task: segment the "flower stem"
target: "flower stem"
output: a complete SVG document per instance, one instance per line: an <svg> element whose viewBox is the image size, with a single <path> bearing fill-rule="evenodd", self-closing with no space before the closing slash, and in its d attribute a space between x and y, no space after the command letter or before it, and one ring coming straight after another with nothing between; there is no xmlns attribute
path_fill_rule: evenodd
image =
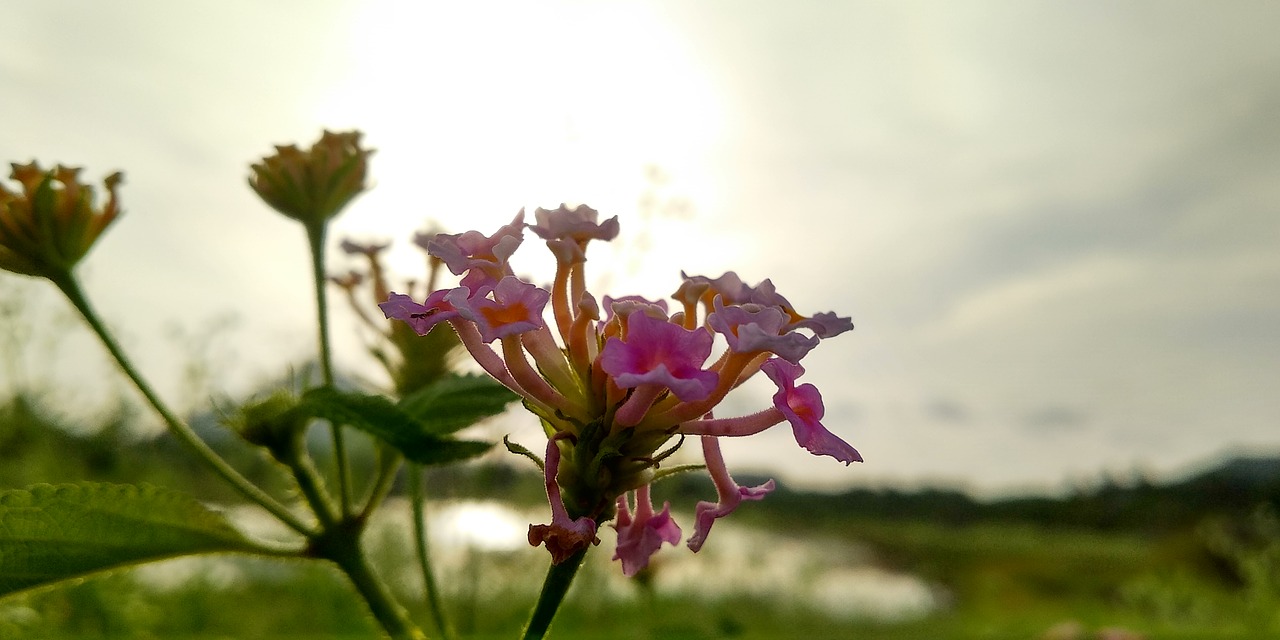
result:
<svg viewBox="0 0 1280 640"><path fill-rule="evenodd" d="M393 488L395 479L401 466L402 456L389 446L379 445L378 454L378 472L370 488L368 496L359 514L360 519L368 519L382 503Z"/></svg>
<svg viewBox="0 0 1280 640"><path fill-rule="evenodd" d="M544 637L587 553L589 546L578 551L560 564L552 564L549 569L540 595L523 636L523 640L539 640Z"/></svg>
<svg viewBox="0 0 1280 640"><path fill-rule="evenodd" d="M395 601L386 585L373 571L361 551L359 541L364 522L359 520L348 520L327 529L323 534L312 539L312 555L332 561L345 573L369 607L370 611L381 627L395 640L425 640L426 636L413 623L404 609Z"/></svg>
<svg viewBox="0 0 1280 640"><path fill-rule="evenodd" d="M177 417L164 403L136 369L108 330L95 313L74 275L69 272L60 277L50 279L63 293L77 310L104 345L122 371L131 381L161 418L171 433L199 458L248 499L264 508L289 527L304 535L314 534L312 529L284 506L241 475L215 452L184 422Z"/></svg>
<svg viewBox="0 0 1280 640"><path fill-rule="evenodd" d="M430 563L427 540L426 523L424 510L425 496L422 476L424 471L419 465L411 465L408 474L412 508L416 551L424 582L425 595L438 629L445 640L453 640L454 636L451 626L447 622L440 600L438 587Z"/></svg>
<svg viewBox="0 0 1280 640"><path fill-rule="evenodd" d="M326 530L334 526L339 517L334 511L331 500L324 488L322 476L315 467L311 458L306 449L303 435L300 431L294 438L283 461L290 469L303 496L310 505L322 528Z"/></svg>
<svg viewBox="0 0 1280 640"><path fill-rule="evenodd" d="M324 262L324 248L327 229L327 220L306 225L311 257L319 330L318 336L320 361L324 386L332 387L335 380L330 347L326 281ZM347 462L343 432L340 424L330 423L337 473L339 500L343 517L351 515L351 484Z"/></svg>

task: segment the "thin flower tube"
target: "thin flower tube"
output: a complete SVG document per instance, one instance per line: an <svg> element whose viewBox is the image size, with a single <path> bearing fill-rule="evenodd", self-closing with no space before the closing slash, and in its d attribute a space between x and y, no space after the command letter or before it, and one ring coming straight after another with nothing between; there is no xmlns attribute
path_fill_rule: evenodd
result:
<svg viewBox="0 0 1280 640"><path fill-rule="evenodd" d="M718 438L747 436L789 422L799 445L813 454L830 456L847 464L862 459L856 450L822 425L822 400L813 384L796 385L801 361L824 341L852 328L852 321L829 312L803 316L766 280L752 287L731 271L717 278L684 275L673 297L674 305L630 295L598 298L586 289L586 254L590 242L611 240L619 233L616 216L601 222L594 208L562 206L554 210L536 209L534 225L525 225L523 211L492 235L474 232L423 239L428 250L460 278L459 286L432 292L421 302L395 292L380 306L388 318L399 319L419 335L446 321L479 365L525 399L525 406L538 417L548 438L545 476L552 522L530 526L530 543L547 547L556 565L595 544L598 527L616 518L617 558L628 576L637 574L664 543L675 545L682 534L666 503L659 513L652 506L650 484L663 475L662 463L690 436L697 436L718 495L716 502L699 502L694 530L686 544L695 551L702 547L714 521L728 515L744 501L763 499L774 484L743 488L733 483L719 449ZM526 226L545 242L558 266L550 285L540 287L515 274L510 263ZM762 370L779 387L773 399L754 414L722 419L710 417L728 394Z"/></svg>

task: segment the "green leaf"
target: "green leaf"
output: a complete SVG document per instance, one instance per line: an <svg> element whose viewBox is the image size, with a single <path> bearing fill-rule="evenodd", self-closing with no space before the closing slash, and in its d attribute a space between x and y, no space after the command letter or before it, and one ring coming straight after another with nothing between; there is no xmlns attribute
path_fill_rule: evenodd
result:
<svg viewBox="0 0 1280 640"><path fill-rule="evenodd" d="M403 410L422 422L428 432L440 435L450 434L485 419L502 413L508 404L517 400L519 396L488 376L452 374L402 399L399 405Z"/></svg>
<svg viewBox="0 0 1280 640"><path fill-rule="evenodd" d="M330 387L321 387L305 392L297 409L312 417L324 418L338 424L351 426L376 437L397 450L409 460L422 465L438 465L470 459L483 454L492 447L491 443L455 440L429 431L423 423L383 396L339 391Z"/></svg>
<svg viewBox="0 0 1280 640"><path fill-rule="evenodd" d="M54 485L36 485L25 490L0 491L0 596L117 567L199 553L254 550L254 546L220 516L187 495L150 486L81 483Z"/></svg>

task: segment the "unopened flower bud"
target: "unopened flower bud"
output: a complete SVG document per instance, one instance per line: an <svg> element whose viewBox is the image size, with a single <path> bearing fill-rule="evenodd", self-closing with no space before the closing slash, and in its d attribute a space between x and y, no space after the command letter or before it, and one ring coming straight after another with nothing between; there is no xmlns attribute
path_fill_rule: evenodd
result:
<svg viewBox="0 0 1280 640"><path fill-rule="evenodd" d="M349 202L366 189L367 161L373 151L360 146L361 133L357 131L338 133L325 131L319 141L303 152L294 145L276 146L276 154L263 158L259 164L253 164L249 184L266 203L284 215L309 225L322 223L338 214Z"/></svg>
<svg viewBox="0 0 1280 640"><path fill-rule="evenodd" d="M298 435L302 433L307 424L308 416L296 410L300 401L296 396L284 391L278 391L264 399L248 402L240 408L238 414L229 418L226 423L249 443L264 447L277 459L282 461L286 460L291 448L295 446Z"/></svg>
<svg viewBox="0 0 1280 640"><path fill-rule="evenodd" d="M107 177L104 182L109 197L105 205L98 207L93 187L81 184L78 177L79 169L59 165L47 172L33 162L25 165L12 164L11 178L22 184L21 192L10 192L0 182L0 268L17 273L55 279L63 277L81 260L104 230L120 215L115 188L124 179L119 171Z"/></svg>

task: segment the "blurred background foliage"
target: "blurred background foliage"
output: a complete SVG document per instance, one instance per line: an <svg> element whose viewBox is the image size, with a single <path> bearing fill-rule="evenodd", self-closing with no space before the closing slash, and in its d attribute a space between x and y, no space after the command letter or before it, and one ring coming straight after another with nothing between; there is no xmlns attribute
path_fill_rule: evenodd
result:
<svg viewBox="0 0 1280 640"><path fill-rule="evenodd" d="M1106 478L1066 495L978 500L958 490L855 489L832 495L795 491L784 485L766 500L735 515L735 525L812 547L820 558L833 540L867 550L856 562L879 569L883 576L910 575L929 587L928 605L914 610L849 612L794 597L794 586L734 595L710 584L725 577L708 572L705 598L662 588L665 557L685 550L664 550L652 572L617 586L606 540L556 628L557 637L680 638L856 637L861 638L979 637L1092 638L1111 632L1146 638L1275 637L1280 631L1280 459L1237 459L1175 481ZM373 637L376 631L340 577L322 566L231 557L189 559L101 576L0 600L0 637L84 638L143 637ZM232 510L236 496L188 461L169 436L140 437L129 426L138 413L123 401L104 411L93 428L67 423L39 392L13 392L0 403L0 486L84 480L145 483L180 489ZM453 566L445 588L458 630L466 637L507 637L521 624L545 559L528 548L436 545L443 566ZM535 471L490 460L484 463L431 469L428 486L437 505L494 503L535 514L544 497ZM196 421L217 449L252 477L283 489L270 459L221 432L211 415ZM409 562L408 523L401 511L394 510L372 539L375 560L390 571ZM698 474L681 474L657 487L657 498L683 503L712 496L715 490ZM772 541L736 560L749 575L779 543ZM398 581L409 603L421 603L410 578ZM726 527L723 544L734 546Z"/></svg>

